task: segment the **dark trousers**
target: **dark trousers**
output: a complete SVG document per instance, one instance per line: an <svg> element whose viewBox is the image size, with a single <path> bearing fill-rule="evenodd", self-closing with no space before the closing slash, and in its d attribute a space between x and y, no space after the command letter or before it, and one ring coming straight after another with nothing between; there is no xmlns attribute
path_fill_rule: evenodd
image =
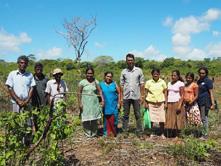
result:
<svg viewBox="0 0 221 166"><path fill-rule="evenodd" d="M206 108L206 106L199 106L201 118L201 120L203 124L203 133L201 134L205 135L208 135L208 116L209 110L210 109Z"/></svg>
<svg viewBox="0 0 221 166"><path fill-rule="evenodd" d="M128 99L124 99L123 102L124 113L123 120L123 129L124 131L128 131L129 116L130 112L130 108L131 104L133 105L134 113L136 120L136 126L137 132L142 132L141 116L140 108L140 104L139 100Z"/></svg>

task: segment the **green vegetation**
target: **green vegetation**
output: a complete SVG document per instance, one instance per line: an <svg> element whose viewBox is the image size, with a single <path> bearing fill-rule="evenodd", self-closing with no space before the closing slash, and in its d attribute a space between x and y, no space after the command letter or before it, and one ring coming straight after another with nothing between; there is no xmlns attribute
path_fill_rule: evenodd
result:
<svg viewBox="0 0 221 166"><path fill-rule="evenodd" d="M73 133L76 123L74 123L67 121L69 115L63 111L66 106L66 103L62 101L56 104L56 111L53 110L46 107L39 111L36 110L23 112L24 113L5 112L1 112L0 119L0 126L1 130L0 139L0 165L24 165L27 161L33 164L48 165L60 165L64 163L63 140L68 138ZM36 132L32 132L32 128L27 123L35 114L38 118L38 129ZM25 138L29 138L28 140L32 145L32 147L28 146L24 140ZM38 159L34 158L37 153ZM33 152L36 154L33 157Z"/></svg>
<svg viewBox="0 0 221 166"><path fill-rule="evenodd" d="M84 75L85 68L89 65L94 66L96 72L95 74L97 79L103 79L103 72L110 70L114 72L114 79L118 81L120 74L121 70L126 67L125 61L121 60L117 62L114 62L111 56L99 56L92 62L87 62L85 61L80 64L80 72L78 69L78 63L70 59L44 60L39 61L44 65L44 71L49 77L53 69L57 67L61 68L64 72L64 79L68 81L72 81L77 79L81 79L82 75L80 74L83 73ZM137 57L136 60L136 65L142 68L147 79L149 78L151 69L156 67L161 69L161 75L165 77L170 76L172 70L176 69L180 70L182 75L184 75L190 71L196 73L199 67L203 66L207 66L210 72L210 76L217 76L221 75L221 58L213 59L205 59L200 61L196 61L191 60L185 61L179 59L171 58L167 58L162 62L151 60L144 60L143 58ZM11 62L9 63L2 61L0 63L0 72L1 80L5 80L9 72L17 68L17 64ZM34 61L32 59L29 65L28 70L33 72Z"/></svg>
<svg viewBox="0 0 221 166"><path fill-rule="evenodd" d="M187 159L189 160L202 161L206 160L209 156L209 150L210 150L215 147L216 144L215 141L211 140L205 141L199 141L199 139L192 137L188 137L182 140L184 141L182 142L181 143L168 146L168 153L171 154L177 158L183 160Z"/></svg>
<svg viewBox="0 0 221 166"><path fill-rule="evenodd" d="M84 76L84 71L88 65L92 65L95 70L95 75L96 79L101 80L103 79L103 73L106 71L112 71L114 74L114 78L118 83L122 69L126 67L126 64L124 60L114 62L112 58L108 56L97 57L93 62L81 62L79 71L78 67L78 63L70 59L59 60L41 60L41 62L44 66L44 73L50 78L52 77L51 73L53 69L58 67L62 69L64 73L63 79L67 82L70 94L67 94L67 101L58 105L56 112L51 112L49 107L42 108L40 112L36 110L19 114L7 111L8 109L9 98L4 86L5 81L9 72L13 70L17 69L17 64L0 61L0 104L1 108L0 117L0 165L22 165L26 164L33 165L62 165L66 162L65 153L63 146L63 142L69 142L68 145L77 146L72 142L77 132L73 134L75 128L81 124L80 120L77 114L77 102L76 98L77 86L79 82ZM192 161L196 162L206 160L210 157L211 151L219 152L221 148L217 140L220 139L220 134L212 132L219 126L219 115L215 112L210 112L209 122L210 126L211 140L201 141L198 139L191 136L196 128L192 127L185 128L182 132L182 140L171 144L171 145L166 144L158 147L166 149L167 153L168 154L175 157L177 161ZM193 60L184 61L172 58L168 58L161 62L151 60L145 60L142 58L136 58L136 65L142 68L146 79L150 78L150 72L152 68L157 67L161 69L161 76L165 78L167 82L173 69L179 69L183 75L190 71L197 74L197 69L201 66L207 66L210 72L210 76L216 77L221 75L221 58L211 60L207 59L200 61L191 61ZM134 134L129 135L131 144L122 146L114 141L104 138L98 139L96 143L103 153L103 155L110 155L115 152L115 149L130 147L137 150L150 151L156 149L154 145L156 143L163 144L163 141L153 142L146 141L134 138ZM32 130L27 124L27 120L33 115L38 116L39 131L32 133L32 146L38 145L31 151L30 147L24 145L22 141L24 136ZM27 70L33 72L35 60L32 56L29 66ZM53 119L45 135L43 134L50 118ZM220 92L217 85L216 99L220 101ZM133 113L130 117L130 122L135 125ZM68 114L62 111L65 106L69 112ZM42 137L44 135L44 139L38 144ZM200 132L199 132L194 136L199 136ZM122 142L126 139L122 136Z"/></svg>

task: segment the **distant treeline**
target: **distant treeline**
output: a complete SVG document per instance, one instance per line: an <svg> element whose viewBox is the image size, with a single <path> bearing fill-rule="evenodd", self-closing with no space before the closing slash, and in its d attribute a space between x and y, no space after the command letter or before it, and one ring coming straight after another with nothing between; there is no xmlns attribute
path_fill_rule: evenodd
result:
<svg viewBox="0 0 221 166"><path fill-rule="evenodd" d="M104 71L113 71L115 80L119 80L120 73L122 69L126 67L125 59L115 62L112 57L108 56L98 56L94 61L90 62L84 61L79 64L75 61L70 59L44 60L39 60L44 66L44 73L50 77L50 72L51 73L53 69L58 67L62 69L64 73L64 77L67 81L71 81L81 77L85 70L88 65L92 65L95 70L95 75L97 79L102 79ZM192 72L197 74L198 67L206 66L209 70L209 75L213 77L221 76L221 58L211 59L207 58L203 60L188 60L186 61L178 59L172 58L167 58L163 61L145 60L143 58L137 57L136 60L136 66L137 66L143 69L144 74L147 80L150 76L150 71L154 68L159 68L161 71L161 76L170 77L172 70L176 69L180 70L181 74L184 75L188 72ZM4 81L10 71L17 69L17 65L16 62L6 62L0 59L0 80ZM27 70L33 72L34 66L35 61L32 60L31 59Z"/></svg>

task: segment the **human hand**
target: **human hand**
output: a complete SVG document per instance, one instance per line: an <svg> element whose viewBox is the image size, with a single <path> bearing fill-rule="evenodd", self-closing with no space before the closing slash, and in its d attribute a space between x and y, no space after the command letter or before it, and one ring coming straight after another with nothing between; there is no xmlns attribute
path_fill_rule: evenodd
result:
<svg viewBox="0 0 221 166"><path fill-rule="evenodd" d="M29 99L27 99L23 101L23 106L27 106L29 102Z"/></svg>
<svg viewBox="0 0 221 166"><path fill-rule="evenodd" d="M100 103L101 107L104 107L104 101L101 101Z"/></svg>
<svg viewBox="0 0 221 166"><path fill-rule="evenodd" d="M119 102L117 106L119 111L121 108L121 103Z"/></svg>
<svg viewBox="0 0 221 166"><path fill-rule="evenodd" d="M144 98L142 97L141 96L139 100L140 104L141 106L144 102Z"/></svg>
<svg viewBox="0 0 221 166"><path fill-rule="evenodd" d="M167 110L168 106L168 104L166 102L164 105L164 109Z"/></svg>
<svg viewBox="0 0 221 166"><path fill-rule="evenodd" d="M145 109L149 109L149 106L147 102L144 102L144 107Z"/></svg>
<svg viewBox="0 0 221 166"><path fill-rule="evenodd" d="M24 105L24 101L19 99L17 99L16 102L20 107L23 107Z"/></svg>
<svg viewBox="0 0 221 166"><path fill-rule="evenodd" d="M177 115L181 113L181 109L177 109L176 112Z"/></svg>

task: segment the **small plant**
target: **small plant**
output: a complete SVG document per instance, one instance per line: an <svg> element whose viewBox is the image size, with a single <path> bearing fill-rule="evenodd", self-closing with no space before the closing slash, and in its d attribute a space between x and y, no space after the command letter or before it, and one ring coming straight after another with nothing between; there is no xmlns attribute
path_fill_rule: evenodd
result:
<svg viewBox="0 0 221 166"><path fill-rule="evenodd" d="M142 142L139 140L136 140L132 141L132 144L138 148L141 149L152 149L153 148L153 144L149 142L143 141Z"/></svg>
<svg viewBox="0 0 221 166"><path fill-rule="evenodd" d="M100 146L101 147L104 154L107 154L112 151L112 150L117 148L117 144L116 143L111 141L105 142L106 141L102 138L103 139L99 139L97 142Z"/></svg>
<svg viewBox="0 0 221 166"><path fill-rule="evenodd" d="M171 154L176 157L180 159L181 159L180 157L182 156L187 159L192 160L198 161L202 161L206 160L206 159L209 155L209 150L210 150L215 147L215 143L216 144L213 140L209 140L204 142L205 141L199 141L201 140L192 137L188 137L184 139L183 143L173 145L169 145L167 149L168 153Z"/></svg>

